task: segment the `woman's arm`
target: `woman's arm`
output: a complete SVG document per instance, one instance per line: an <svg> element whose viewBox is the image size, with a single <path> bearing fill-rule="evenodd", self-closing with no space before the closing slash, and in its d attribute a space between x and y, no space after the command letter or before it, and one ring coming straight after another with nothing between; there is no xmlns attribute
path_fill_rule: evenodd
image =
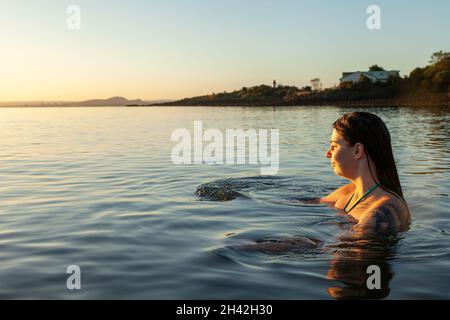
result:
<svg viewBox="0 0 450 320"><path fill-rule="evenodd" d="M320 204L321 202L321 198L313 198L309 199L305 199L301 201L304 203L309 204Z"/></svg>
<svg viewBox="0 0 450 320"><path fill-rule="evenodd" d="M398 201L394 200L390 200L383 203L372 209L362 217L362 218L357 225L365 228L369 228L375 231L384 231L388 229L394 228L402 224L401 218L403 214L402 210L404 210L403 206Z"/></svg>

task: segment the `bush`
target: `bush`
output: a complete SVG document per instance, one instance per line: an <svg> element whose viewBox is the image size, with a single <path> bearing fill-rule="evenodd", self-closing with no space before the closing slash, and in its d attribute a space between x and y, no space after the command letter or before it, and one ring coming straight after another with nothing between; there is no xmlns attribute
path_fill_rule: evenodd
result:
<svg viewBox="0 0 450 320"><path fill-rule="evenodd" d="M349 89L353 87L353 82L349 81L344 82L340 83L339 88L340 89Z"/></svg>

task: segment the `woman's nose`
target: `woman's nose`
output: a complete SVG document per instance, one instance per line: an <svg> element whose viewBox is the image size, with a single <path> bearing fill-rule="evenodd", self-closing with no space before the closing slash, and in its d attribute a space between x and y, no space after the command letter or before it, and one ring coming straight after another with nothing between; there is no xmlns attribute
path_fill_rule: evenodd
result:
<svg viewBox="0 0 450 320"><path fill-rule="evenodd" d="M331 158L331 153L328 149L328 151L326 151L325 155L327 158Z"/></svg>

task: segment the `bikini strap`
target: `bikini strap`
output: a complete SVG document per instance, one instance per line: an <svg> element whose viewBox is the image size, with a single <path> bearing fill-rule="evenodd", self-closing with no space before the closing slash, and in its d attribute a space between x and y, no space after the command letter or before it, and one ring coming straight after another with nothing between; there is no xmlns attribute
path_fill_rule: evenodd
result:
<svg viewBox="0 0 450 320"><path fill-rule="evenodd" d="M365 193L352 207L349 211L345 211L348 213L353 210L356 206L357 205L366 197L377 188L379 187L379 184L377 183ZM354 193L352 196L345 207L344 210L348 207L347 206L353 197Z"/></svg>
<svg viewBox="0 0 450 320"><path fill-rule="evenodd" d="M351 201L354 195L354 192L351 197L349 199L344 208L344 212Z"/></svg>

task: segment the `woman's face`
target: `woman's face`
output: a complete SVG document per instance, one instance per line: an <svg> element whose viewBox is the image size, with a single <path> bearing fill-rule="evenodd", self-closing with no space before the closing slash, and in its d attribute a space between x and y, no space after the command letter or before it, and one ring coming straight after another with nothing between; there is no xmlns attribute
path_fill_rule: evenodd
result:
<svg viewBox="0 0 450 320"><path fill-rule="evenodd" d="M332 167L336 175L346 178L351 178L356 167L356 160L354 156L354 148L347 143L339 134L334 128L332 135L330 143L330 148L326 153L326 157L330 159Z"/></svg>

